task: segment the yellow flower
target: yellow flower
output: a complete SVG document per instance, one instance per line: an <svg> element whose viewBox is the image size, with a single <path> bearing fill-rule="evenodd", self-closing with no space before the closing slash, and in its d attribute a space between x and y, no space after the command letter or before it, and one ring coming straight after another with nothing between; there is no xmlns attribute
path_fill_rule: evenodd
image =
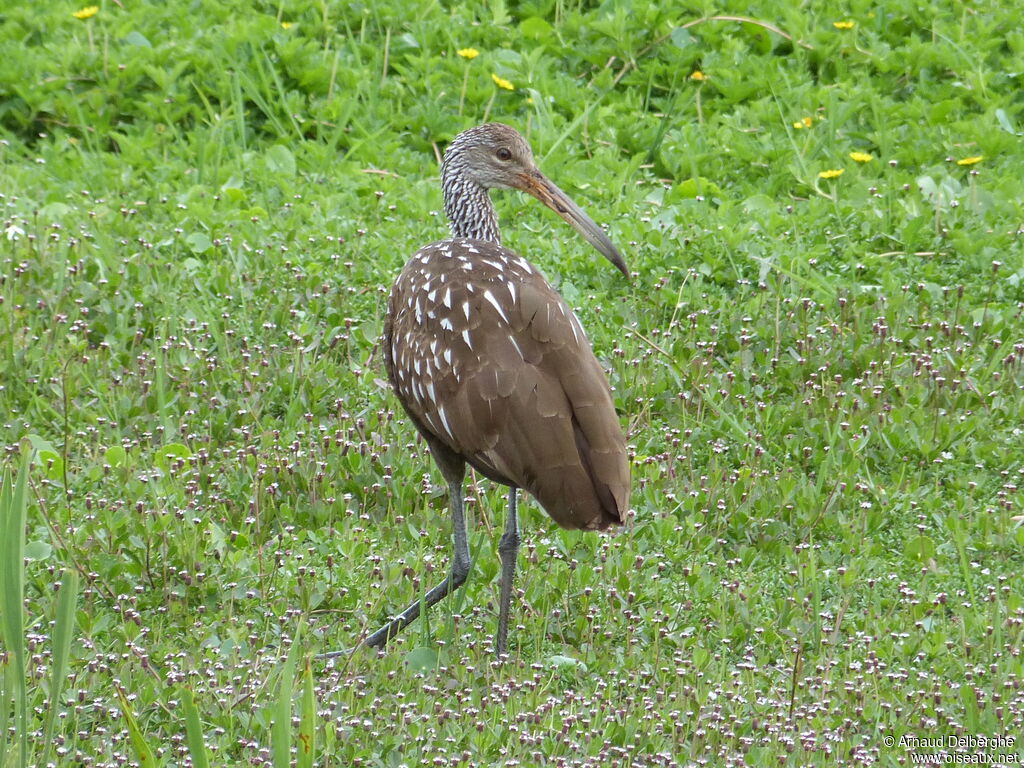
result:
<svg viewBox="0 0 1024 768"><path fill-rule="evenodd" d="M847 21L839 21L833 22L833 26L837 29L842 30L849 30L855 27L855 21L845 20Z"/></svg>
<svg viewBox="0 0 1024 768"><path fill-rule="evenodd" d="M457 55L466 59L471 60L475 58L479 55L479 51L476 48L468 48L460 49L456 51Z"/></svg>
<svg viewBox="0 0 1024 768"><path fill-rule="evenodd" d="M282 22L281 23L281 27L286 30L291 28L293 26L293 22L284 21Z"/></svg>
<svg viewBox="0 0 1024 768"><path fill-rule="evenodd" d="M690 75L690 79L696 81L703 81L707 79L706 75L700 70L696 70Z"/></svg>
<svg viewBox="0 0 1024 768"><path fill-rule="evenodd" d="M503 78L496 74L492 73L491 77L495 84L499 87L508 90L515 90L514 85L509 81Z"/></svg>
<svg viewBox="0 0 1024 768"><path fill-rule="evenodd" d="M793 127L796 129L810 128L813 124L813 117L807 116L800 120L793 123Z"/></svg>
<svg viewBox="0 0 1024 768"><path fill-rule="evenodd" d="M837 178L844 173L844 169L831 169L819 172L818 176L823 179L830 179Z"/></svg>
<svg viewBox="0 0 1024 768"><path fill-rule="evenodd" d="M874 158L871 154L863 152L857 151L853 151L849 153L849 157L855 161L861 163L865 163L869 162Z"/></svg>
<svg viewBox="0 0 1024 768"><path fill-rule="evenodd" d="M957 161L957 164L961 166L973 165L981 161L984 157L979 155L980 156L975 156L967 157Z"/></svg>
<svg viewBox="0 0 1024 768"><path fill-rule="evenodd" d="M99 6L88 6L82 8L79 10L72 13L75 18L82 20L90 18L96 15L99 11Z"/></svg>

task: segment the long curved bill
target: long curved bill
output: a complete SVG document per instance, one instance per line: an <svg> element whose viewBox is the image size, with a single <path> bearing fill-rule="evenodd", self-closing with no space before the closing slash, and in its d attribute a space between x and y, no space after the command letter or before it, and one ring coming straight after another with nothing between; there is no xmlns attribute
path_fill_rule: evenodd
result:
<svg viewBox="0 0 1024 768"><path fill-rule="evenodd" d="M539 171L535 170L530 174L517 175L517 187L533 196L556 212L629 279L629 271L622 256L603 231L589 216L558 187Z"/></svg>

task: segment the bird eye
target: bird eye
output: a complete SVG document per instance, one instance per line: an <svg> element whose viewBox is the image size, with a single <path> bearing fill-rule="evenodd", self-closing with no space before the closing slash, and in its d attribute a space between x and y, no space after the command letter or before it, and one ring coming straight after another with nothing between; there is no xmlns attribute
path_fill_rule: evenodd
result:
<svg viewBox="0 0 1024 768"><path fill-rule="evenodd" d="M506 147L502 147L497 150L496 155L498 159L504 162L510 160L512 156L511 151Z"/></svg>

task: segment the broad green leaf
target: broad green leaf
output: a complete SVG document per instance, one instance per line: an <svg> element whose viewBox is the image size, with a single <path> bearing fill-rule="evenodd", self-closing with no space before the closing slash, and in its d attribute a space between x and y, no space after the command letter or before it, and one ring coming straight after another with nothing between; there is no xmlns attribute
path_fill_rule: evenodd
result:
<svg viewBox="0 0 1024 768"><path fill-rule="evenodd" d="M671 34L671 40L674 46L681 49L690 47L696 43L696 39L695 38L688 29L680 28L674 28Z"/></svg>
<svg viewBox="0 0 1024 768"><path fill-rule="evenodd" d="M54 445L49 441L37 434L27 434L23 439L29 442L32 448L34 448L37 452L48 451L52 453L58 453Z"/></svg>
<svg viewBox="0 0 1024 768"><path fill-rule="evenodd" d="M680 182L673 187L675 194L684 198L694 198L698 196L710 197L711 196L722 197L722 191L718 185L708 179L701 177L693 177Z"/></svg>
<svg viewBox="0 0 1024 768"><path fill-rule="evenodd" d="M521 22L519 26L520 30L524 37L536 40L543 40L554 36L554 28L545 20L539 17L530 17Z"/></svg>
<svg viewBox="0 0 1024 768"><path fill-rule="evenodd" d="M127 452L122 446L116 445L108 448L104 453L104 462L113 467L121 466L127 463Z"/></svg>
<svg viewBox="0 0 1024 768"><path fill-rule="evenodd" d="M1020 135L1020 133L1015 130L1005 110L1001 108L995 110L995 116L1002 130L1014 136Z"/></svg>
<svg viewBox="0 0 1024 768"><path fill-rule="evenodd" d="M296 172L296 162L293 154L286 146L278 144L271 147L265 152L265 161L267 169L270 173L287 178L293 177Z"/></svg>
<svg viewBox="0 0 1024 768"><path fill-rule="evenodd" d="M36 456L36 464L41 467L46 477L51 480L59 480L63 478L64 462L60 454L52 450L38 450Z"/></svg>
<svg viewBox="0 0 1024 768"><path fill-rule="evenodd" d="M588 666L582 661L575 658L563 655L552 655L547 658L548 665L558 669L572 669L577 670L585 674L588 672Z"/></svg>
<svg viewBox="0 0 1024 768"><path fill-rule="evenodd" d="M705 668L711 659L711 655L709 651L702 646L694 646L692 656L694 666L699 669Z"/></svg>
<svg viewBox="0 0 1024 768"><path fill-rule="evenodd" d="M417 672L425 672L432 671L437 668L439 661L439 656L437 651L433 648L425 646L420 646L407 653L404 660L406 666L411 670Z"/></svg>
<svg viewBox="0 0 1024 768"><path fill-rule="evenodd" d="M157 450L155 457L155 462L158 467L166 471L176 458L189 458L192 454L186 445L175 443L168 443Z"/></svg>
<svg viewBox="0 0 1024 768"><path fill-rule="evenodd" d="M194 232L186 237L185 242L194 253L204 253L212 247L212 242L208 235L202 232Z"/></svg>
<svg viewBox="0 0 1024 768"><path fill-rule="evenodd" d="M39 211L39 217L44 221L59 221L65 218L72 212L72 208L68 204L57 202L44 205Z"/></svg>
<svg viewBox="0 0 1024 768"><path fill-rule="evenodd" d="M921 535L914 538L909 541L905 548L905 553L908 558L920 561L926 561L935 557L936 551L936 547L933 541L929 537Z"/></svg>
<svg viewBox="0 0 1024 768"><path fill-rule="evenodd" d="M502 26L509 23L512 20L507 11L507 5L505 0L491 0L492 21L495 26Z"/></svg>
<svg viewBox="0 0 1024 768"><path fill-rule="evenodd" d="M151 42L141 33L134 30L123 38L123 41L129 45L141 47L151 48L152 46Z"/></svg>
<svg viewBox="0 0 1024 768"><path fill-rule="evenodd" d="M24 557L29 560L39 561L48 559L52 553L52 545L48 542L41 540L36 540L26 544L24 552Z"/></svg>

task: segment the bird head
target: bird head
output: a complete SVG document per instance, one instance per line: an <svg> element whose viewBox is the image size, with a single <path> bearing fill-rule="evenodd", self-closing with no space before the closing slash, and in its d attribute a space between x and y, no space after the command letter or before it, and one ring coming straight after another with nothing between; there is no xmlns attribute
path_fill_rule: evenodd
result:
<svg viewBox="0 0 1024 768"><path fill-rule="evenodd" d="M623 258L604 232L583 210L537 168L531 148L525 139L513 128L499 123L489 123L465 131L456 136L446 150L442 165L442 179L446 184L449 179L460 178L483 189L499 188L521 190L534 197L556 212L628 278L629 273Z"/></svg>

